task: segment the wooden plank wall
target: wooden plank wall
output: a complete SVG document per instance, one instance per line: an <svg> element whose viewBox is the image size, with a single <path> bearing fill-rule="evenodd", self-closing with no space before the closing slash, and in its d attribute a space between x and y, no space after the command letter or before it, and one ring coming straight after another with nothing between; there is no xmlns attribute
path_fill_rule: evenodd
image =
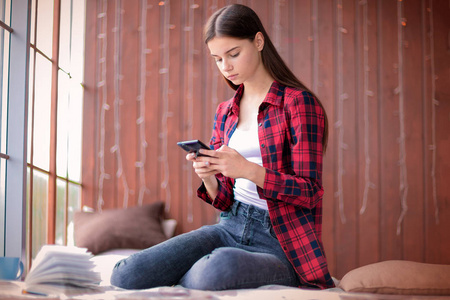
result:
<svg viewBox="0 0 450 300"><path fill-rule="evenodd" d="M448 132L450 121L450 80L449 3L443 0L368 1L360 0L249 0L238 2L252 6L261 18L280 53L300 79L317 93L326 107L330 123L330 140L324 168L324 242L332 275L339 278L355 267L383 260L400 259L434 263L450 263L450 186L447 182L450 168L450 138ZM87 0L86 62L83 154L83 203L98 210L138 205L160 200L165 201L168 217L176 218L179 223L178 232L184 232L216 221L217 213L196 198L196 190L200 182L184 158L185 154L176 145L177 141L198 138L207 142L211 132L214 112L218 103L231 97L232 91L226 86L202 41L202 27L208 17L218 8L235 1L212 0L166 1L142 0Z"/></svg>

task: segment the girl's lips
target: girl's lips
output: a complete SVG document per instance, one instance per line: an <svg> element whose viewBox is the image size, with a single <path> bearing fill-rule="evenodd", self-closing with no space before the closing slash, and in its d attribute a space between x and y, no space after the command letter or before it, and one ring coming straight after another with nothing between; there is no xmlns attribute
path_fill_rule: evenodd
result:
<svg viewBox="0 0 450 300"><path fill-rule="evenodd" d="M236 74L232 75L230 75L226 78L231 81L232 81L237 78L238 75Z"/></svg>

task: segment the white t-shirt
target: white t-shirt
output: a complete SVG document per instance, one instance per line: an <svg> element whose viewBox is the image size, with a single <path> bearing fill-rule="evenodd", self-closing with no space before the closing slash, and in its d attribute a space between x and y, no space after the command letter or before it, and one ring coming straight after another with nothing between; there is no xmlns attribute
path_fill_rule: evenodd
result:
<svg viewBox="0 0 450 300"><path fill-rule="evenodd" d="M249 161L262 166L262 158L259 145L257 120L257 116L255 113L254 120L249 130L241 130L237 128L234 132L229 141L228 146L236 150ZM255 184L249 180L242 178L238 178L235 180L234 191L234 196L235 200L258 207L263 209L268 210L267 201L259 197L257 190L256 184Z"/></svg>

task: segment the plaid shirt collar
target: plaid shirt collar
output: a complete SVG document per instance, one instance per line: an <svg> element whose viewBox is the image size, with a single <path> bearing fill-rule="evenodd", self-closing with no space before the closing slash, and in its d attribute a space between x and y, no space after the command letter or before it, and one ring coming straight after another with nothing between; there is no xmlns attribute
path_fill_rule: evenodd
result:
<svg viewBox="0 0 450 300"><path fill-rule="evenodd" d="M283 107L283 96L285 87L281 85L275 80L271 85L270 89L260 107L265 107L269 105L274 105L279 107ZM244 86L245 85L241 84L236 91L232 101L230 109L230 113L234 114L238 116L239 114L239 107L244 91Z"/></svg>

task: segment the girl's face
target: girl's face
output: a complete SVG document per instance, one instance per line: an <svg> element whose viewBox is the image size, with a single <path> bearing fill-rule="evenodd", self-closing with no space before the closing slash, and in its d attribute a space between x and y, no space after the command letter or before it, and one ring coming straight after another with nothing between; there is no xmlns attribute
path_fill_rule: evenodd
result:
<svg viewBox="0 0 450 300"><path fill-rule="evenodd" d="M256 78L258 71L264 69L262 64L260 52L263 48L263 43L262 34L258 33L253 41L246 39L241 39L230 37L216 37L210 40L207 45L213 58L222 74L235 85L239 85L246 82L250 82Z"/></svg>

